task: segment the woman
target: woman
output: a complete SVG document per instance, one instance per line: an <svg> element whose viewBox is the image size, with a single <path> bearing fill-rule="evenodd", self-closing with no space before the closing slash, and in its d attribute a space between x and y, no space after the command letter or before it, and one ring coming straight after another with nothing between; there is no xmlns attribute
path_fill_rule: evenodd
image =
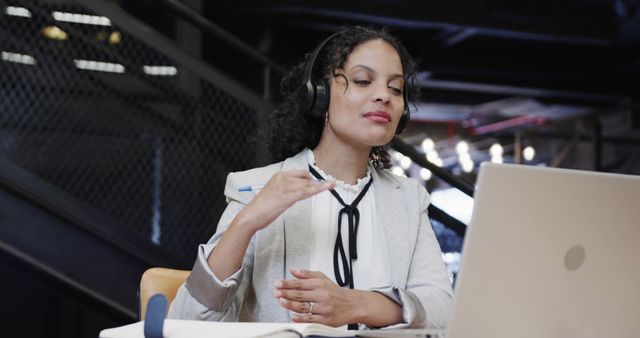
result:
<svg viewBox="0 0 640 338"><path fill-rule="evenodd" d="M446 327L452 296L451 286L427 215L428 193L415 180L394 176L382 168L389 165L388 155L383 148L408 119L408 94L406 79L414 74L415 64L402 45L385 31L355 27L335 34L320 44L307 60L291 70L282 83L284 102L273 116L270 145L272 152L280 162L265 167L229 174L225 190L229 204L219 222L216 233L208 243L200 246L194 269L172 304L169 316L174 318L228 321L274 321L315 322L336 326L387 328Z"/></svg>

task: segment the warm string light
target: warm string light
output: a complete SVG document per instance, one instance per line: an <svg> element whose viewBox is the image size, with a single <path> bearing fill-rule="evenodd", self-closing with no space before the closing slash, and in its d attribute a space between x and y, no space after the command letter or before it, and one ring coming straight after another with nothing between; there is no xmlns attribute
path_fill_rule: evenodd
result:
<svg viewBox="0 0 640 338"><path fill-rule="evenodd" d="M122 39L121 33L117 31L111 32L108 39L109 44L114 45L119 45Z"/></svg>
<svg viewBox="0 0 640 338"><path fill-rule="evenodd" d="M523 149L523 156L526 161L532 161L535 156L535 150L532 146L528 146Z"/></svg>
<svg viewBox="0 0 640 338"><path fill-rule="evenodd" d="M410 158L406 156L403 156L400 161L400 165L404 170L408 170L411 166L412 164L412 162Z"/></svg>
<svg viewBox="0 0 640 338"><path fill-rule="evenodd" d="M456 151L458 154L459 155L466 153L468 153L469 149L469 146L467 142L465 141L459 141L456 145Z"/></svg>
<svg viewBox="0 0 640 338"><path fill-rule="evenodd" d="M425 181L428 181L432 176L432 172L429 170L425 168L421 168L419 173L421 178Z"/></svg>
<svg viewBox="0 0 640 338"><path fill-rule="evenodd" d="M435 142L430 138L426 138L422 141L421 145L422 151L426 154L430 152L435 150Z"/></svg>
<svg viewBox="0 0 640 338"><path fill-rule="evenodd" d="M469 173L474 169L475 164L471 157L469 153L469 144L465 141L459 141L456 145L456 151L458 154L458 161L461 167L464 172Z"/></svg>
<svg viewBox="0 0 640 338"><path fill-rule="evenodd" d="M436 146L434 141L430 138L425 138L421 143L421 148L424 154L426 159L437 166L442 167L443 163L443 162L438 153L436 149Z"/></svg>
<svg viewBox="0 0 640 338"><path fill-rule="evenodd" d="M503 163L503 153L504 149L499 143L495 143L490 147L489 151L491 158L491 162L496 163Z"/></svg>
<svg viewBox="0 0 640 338"><path fill-rule="evenodd" d="M454 149L457 155L457 161L460 169L465 173L473 172L476 164L471 154L472 145L464 140L457 142ZM396 164L391 170L395 175L406 176L413 165L412 159L396 151L390 151L390 155ZM432 139L428 137L423 139L419 146L424 153L425 158L430 162L440 167L444 166L442 161L436 148L436 142ZM505 148L498 142L494 142L488 150L491 162L496 163L504 163L504 156ZM416 171L411 171L411 175L415 175L424 181L428 181L433 177L433 173L424 167ZM535 157L535 147L528 146L523 149L522 154L524 160L532 162Z"/></svg>
<svg viewBox="0 0 640 338"><path fill-rule="evenodd" d="M395 166L394 165L391 169L392 173L398 176L401 176L406 177L406 175L404 171L401 167Z"/></svg>
<svg viewBox="0 0 640 338"><path fill-rule="evenodd" d="M56 26L47 26L42 29L42 34L49 39L63 41L68 39L68 34L63 30Z"/></svg>

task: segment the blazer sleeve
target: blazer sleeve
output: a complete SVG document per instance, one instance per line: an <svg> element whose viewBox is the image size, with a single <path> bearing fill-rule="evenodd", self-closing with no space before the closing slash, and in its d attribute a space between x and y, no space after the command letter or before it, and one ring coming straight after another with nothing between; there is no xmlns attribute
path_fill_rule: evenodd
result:
<svg viewBox="0 0 640 338"><path fill-rule="evenodd" d="M411 261L406 288L391 287L386 289L372 290L381 293L395 301L402 307L403 323L392 325L384 329L413 328L446 328L450 317L452 304L453 293L447 270L442 259L441 250L430 222L427 212L429 201L429 195L424 187L418 186L418 193L419 223L417 237Z"/></svg>
<svg viewBox="0 0 640 338"><path fill-rule="evenodd" d="M219 221L216 232L206 244L199 245L196 260L191 273L184 284L179 287L177 294L169 309L168 318L199 320L224 321L238 321L242 301L252 273L255 242L255 235L251 240L241 266L239 270L224 280L219 280L210 269L207 261L209 256L222 237L224 233L238 213L251 199L238 193L235 175L233 173L228 176L225 192L228 202L227 206Z"/></svg>

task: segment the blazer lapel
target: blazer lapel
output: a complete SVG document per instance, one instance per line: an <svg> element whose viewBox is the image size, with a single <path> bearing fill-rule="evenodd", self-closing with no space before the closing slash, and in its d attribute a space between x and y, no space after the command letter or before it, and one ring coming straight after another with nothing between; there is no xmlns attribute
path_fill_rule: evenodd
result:
<svg viewBox="0 0 640 338"><path fill-rule="evenodd" d="M385 235L393 286L402 288L406 286L409 267L409 262L412 254L411 250L409 224L405 206L403 193L398 180L387 173L378 174L377 170L372 170L373 183L375 190L377 208L379 217L384 230Z"/></svg>
<svg viewBox="0 0 640 338"><path fill-rule="evenodd" d="M308 239L310 232L311 204L311 199L308 198L297 202L283 213L283 225L285 253L285 274L288 274L288 269L308 269L310 261L310 254L309 250ZM308 157L306 149L293 157L286 160L283 165L282 170L308 169Z"/></svg>

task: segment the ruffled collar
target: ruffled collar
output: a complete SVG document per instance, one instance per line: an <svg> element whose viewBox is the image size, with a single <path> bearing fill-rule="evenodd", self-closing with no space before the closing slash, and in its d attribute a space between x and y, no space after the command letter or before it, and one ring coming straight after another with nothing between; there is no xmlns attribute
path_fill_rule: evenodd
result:
<svg viewBox="0 0 640 338"><path fill-rule="evenodd" d="M308 161L311 166L323 177L328 180L333 180L336 182L336 186L356 193L360 191L371 179L371 168L369 165L367 168L367 172L365 176L357 180L356 184L348 184L343 181L335 179L334 177L328 174L323 170L317 166L314 154L312 150L308 148Z"/></svg>

